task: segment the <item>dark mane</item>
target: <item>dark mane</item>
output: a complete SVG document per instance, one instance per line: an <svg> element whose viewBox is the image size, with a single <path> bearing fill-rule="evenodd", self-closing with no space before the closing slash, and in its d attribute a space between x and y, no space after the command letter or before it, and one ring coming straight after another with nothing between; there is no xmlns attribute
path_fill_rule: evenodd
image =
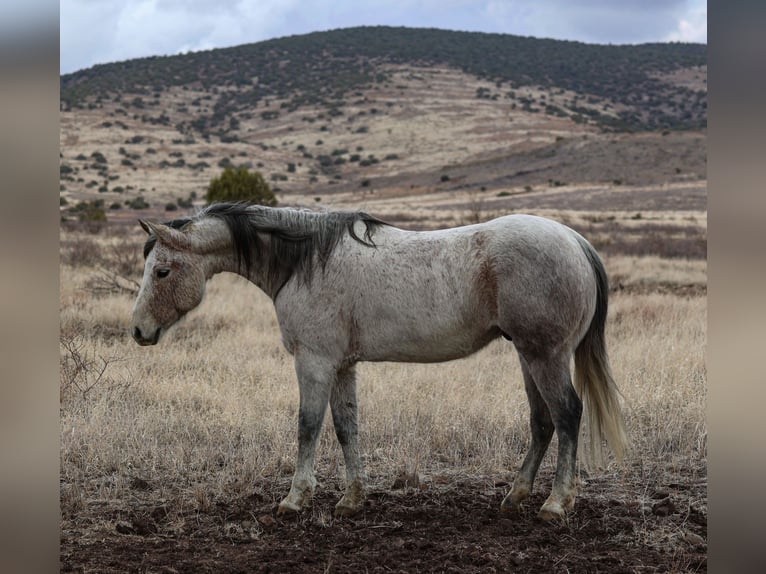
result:
<svg viewBox="0 0 766 574"><path fill-rule="evenodd" d="M317 262L324 267L343 236L347 233L356 241L367 246L374 247L373 235L376 228L385 222L361 211L351 212L338 211L318 212L286 208L272 208L242 203L215 203L204 209L192 218L181 218L167 223L178 230L191 221L209 217L218 218L226 223L232 235L234 251L241 271L248 275L254 264L266 269L267 289L273 298L293 274L303 281L310 282ZM365 224L365 230L361 238L354 230L354 224L360 221ZM145 245L144 252L146 257L154 244L151 236Z"/></svg>

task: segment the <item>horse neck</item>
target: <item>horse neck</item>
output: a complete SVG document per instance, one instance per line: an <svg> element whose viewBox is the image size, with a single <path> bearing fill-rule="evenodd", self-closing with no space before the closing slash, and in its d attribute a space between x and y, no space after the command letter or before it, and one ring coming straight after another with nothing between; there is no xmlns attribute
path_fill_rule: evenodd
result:
<svg viewBox="0 0 766 574"><path fill-rule="evenodd" d="M254 261L249 272L242 266L235 249L231 233L225 222L216 218L206 218L195 223L194 236L194 250L205 258L205 264L206 275L208 279L214 275L223 272L230 272L244 277L269 294L268 285L266 274ZM268 241L264 241L267 247Z"/></svg>

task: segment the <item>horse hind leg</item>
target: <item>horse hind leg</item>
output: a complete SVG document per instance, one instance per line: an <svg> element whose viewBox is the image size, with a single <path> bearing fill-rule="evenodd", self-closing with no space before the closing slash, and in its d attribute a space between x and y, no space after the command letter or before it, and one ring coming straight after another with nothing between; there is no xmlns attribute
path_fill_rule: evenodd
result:
<svg viewBox="0 0 766 574"><path fill-rule="evenodd" d="M360 455L358 440L358 410L357 406L355 368L351 366L339 372L331 393L330 400L331 409L336 435L342 449L346 470L346 488L343 496L336 506L335 511L336 516L348 516L356 513L363 507L366 494L365 489L365 474Z"/></svg>
<svg viewBox="0 0 766 574"><path fill-rule="evenodd" d="M517 476L510 491L501 504L501 511L518 511L522 502L528 497L532 489L537 472L554 433L554 427L548 407L537 388L524 358L519 354L525 388L530 406L530 419L531 441L530 446Z"/></svg>
<svg viewBox="0 0 766 574"><path fill-rule="evenodd" d="M555 356L529 362L531 374L543 399L548 406L558 439L558 451L556 471L551 493L539 511L539 517L545 520L564 518L566 512L574 507L575 490L576 460L580 422L582 413L582 403L572 384L569 368L569 356L563 352Z"/></svg>

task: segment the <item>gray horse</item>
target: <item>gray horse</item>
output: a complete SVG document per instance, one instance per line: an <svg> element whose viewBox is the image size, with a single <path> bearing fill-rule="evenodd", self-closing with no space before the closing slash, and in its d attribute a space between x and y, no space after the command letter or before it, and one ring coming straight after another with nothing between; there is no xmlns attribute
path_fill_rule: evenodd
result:
<svg viewBox="0 0 766 574"><path fill-rule="evenodd" d="M284 345L294 359L300 393L297 464L290 491L279 506L279 513L299 511L311 501L316 484L313 467L316 444L328 402L345 462L347 481L346 491L336 507L336 515L351 515L364 507L365 473L359 453L355 366L360 361L440 362L468 356L501 336L513 341L519 356L531 412L531 444L515 482L500 508L515 511L529 494L542 459L555 431L558 437L558 461L552 491L538 514L543 519L561 518L574 506L576 458L583 402L588 419L589 451L599 461L604 437L618 459L622 457L626 441L617 388L610 373L604 339L608 291L605 270L594 248L576 232L557 222L529 215L510 215L480 224L427 232L405 231L362 212L323 212L233 204L213 204L191 218L180 218L165 224L139 223L149 235L144 250L146 260L142 284L133 310L132 335L139 345L155 345L166 330L202 301L207 279L223 271L241 274L267 293L274 303ZM572 355L575 363L574 387L569 373Z"/></svg>

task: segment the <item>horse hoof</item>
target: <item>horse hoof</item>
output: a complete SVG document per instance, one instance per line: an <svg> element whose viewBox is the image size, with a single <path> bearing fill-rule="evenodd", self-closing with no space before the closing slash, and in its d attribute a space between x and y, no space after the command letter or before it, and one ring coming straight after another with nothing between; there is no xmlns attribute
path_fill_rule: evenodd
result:
<svg viewBox="0 0 766 574"><path fill-rule="evenodd" d="M502 501L500 509L504 513L517 513L521 511L521 505L518 501L508 500L507 498Z"/></svg>
<svg viewBox="0 0 766 574"><path fill-rule="evenodd" d="M365 493L364 483L358 479L349 484L343 496L337 504L335 508L335 517L351 516L359 512L364 507Z"/></svg>
<svg viewBox="0 0 766 574"><path fill-rule="evenodd" d="M277 511L277 515L280 516L295 514L299 513L301 511L301 507L297 505L286 500L283 500L279 505Z"/></svg>
<svg viewBox="0 0 766 574"><path fill-rule="evenodd" d="M544 521L548 522L556 520L564 520L566 515L565 511L559 504L553 504L545 503L541 509L538 514L538 518Z"/></svg>
<svg viewBox="0 0 766 574"><path fill-rule="evenodd" d="M515 487L503 500L501 504L501 512L521 512L521 504L529 495L529 489L522 487Z"/></svg>
<svg viewBox="0 0 766 574"><path fill-rule="evenodd" d="M347 517L352 516L358 513L362 509L358 506L349 506L340 503L336 505L334 513L336 517Z"/></svg>
<svg viewBox="0 0 766 574"><path fill-rule="evenodd" d="M364 506L364 496L352 496L344 495L335 507L335 517L344 517L351 516L358 513Z"/></svg>

